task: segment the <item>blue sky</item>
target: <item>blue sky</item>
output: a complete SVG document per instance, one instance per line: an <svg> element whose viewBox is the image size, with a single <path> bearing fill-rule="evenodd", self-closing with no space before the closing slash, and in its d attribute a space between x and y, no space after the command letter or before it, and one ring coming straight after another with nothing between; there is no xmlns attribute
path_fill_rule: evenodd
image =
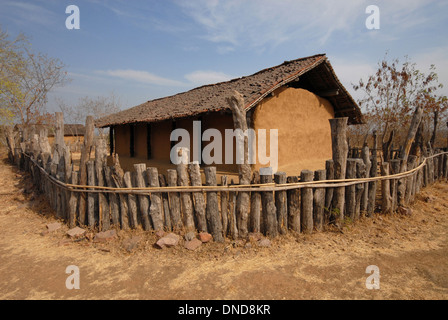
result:
<svg viewBox="0 0 448 320"><path fill-rule="evenodd" d="M51 94L48 109L56 112L55 96L73 105L81 97L107 96L112 93L119 98L123 109L129 108L145 101L185 91L204 84L213 83L251 74L265 68L277 65L284 61L321 53L326 53L338 76L355 98L351 84L374 72L377 63L388 50L389 56L402 59L407 54L423 72L432 64L436 65L440 81L447 86L441 92L448 95L448 1L413 0L407 1L374 1L352 0L347 1L257 0L154 0L142 1L100 0L84 1L44 0L0 0L0 23L13 37L22 32L29 36L34 49L60 59L66 66L71 82ZM80 30L68 30L65 26L66 15L65 10L68 5L77 5L80 10ZM380 10L380 30L368 30L364 24L368 16L365 11L368 5L377 5Z"/></svg>

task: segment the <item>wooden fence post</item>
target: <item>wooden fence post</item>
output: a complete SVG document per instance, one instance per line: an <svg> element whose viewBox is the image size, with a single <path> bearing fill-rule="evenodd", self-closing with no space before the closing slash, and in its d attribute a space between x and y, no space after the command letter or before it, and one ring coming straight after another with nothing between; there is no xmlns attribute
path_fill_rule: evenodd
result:
<svg viewBox="0 0 448 320"><path fill-rule="evenodd" d="M288 223L289 229L295 232L300 233L301 229L301 224L300 217L301 219L300 206L300 190L301 189L297 188L288 190L287 194L288 206L287 204L288 212ZM299 176L291 176L287 178L287 183L299 183Z"/></svg>
<svg viewBox="0 0 448 320"><path fill-rule="evenodd" d="M138 224L137 211L137 205L136 196L133 194L128 194L128 203L129 217L129 221L130 227L134 229L137 228ZM133 188L133 177L131 173L132 172L125 172L123 176L123 181L126 188Z"/></svg>
<svg viewBox="0 0 448 320"><path fill-rule="evenodd" d="M181 201L183 216L183 221L186 232L194 232L195 230L191 193L181 192ZM181 160L177 166L178 186L189 186L188 169L188 149L184 148L178 148L178 155Z"/></svg>
<svg viewBox="0 0 448 320"><path fill-rule="evenodd" d="M388 214L392 213L392 202L390 190L390 180L386 179L382 181L382 186L381 184L382 194L382 213L384 214ZM389 163L384 161L381 165L381 176L385 176L389 175Z"/></svg>
<svg viewBox="0 0 448 320"><path fill-rule="evenodd" d="M119 192L118 196L120 213L119 217L119 221L123 230L128 230L130 226L129 219L130 221L129 209L128 202L129 204L128 195ZM111 169L111 177L115 187L121 188L125 185L124 172L121 167L119 161L119 157L116 153L113 156L113 161L114 165Z"/></svg>
<svg viewBox="0 0 448 320"><path fill-rule="evenodd" d="M173 229L173 231L181 230L183 227L181 215L180 194L176 192L171 192L167 195L169 196L170 212ZM168 169L167 174L168 186L173 187L177 186L177 182L178 180L177 175L177 171L173 169Z"/></svg>
<svg viewBox="0 0 448 320"><path fill-rule="evenodd" d="M318 232L323 230L324 219L325 199L325 188L315 188L313 198L313 219L314 227ZM314 180L317 181L321 181L326 180L326 170L316 170Z"/></svg>
<svg viewBox="0 0 448 320"><path fill-rule="evenodd" d="M92 229L95 225L95 193L88 192L87 195L87 214L88 226ZM86 164L87 168L87 184L90 186L94 186L96 185L95 176L95 164L93 160L89 160Z"/></svg>
<svg viewBox="0 0 448 320"><path fill-rule="evenodd" d="M91 150L93 142L94 132L94 120L92 116L87 116L86 118L85 133L84 138L83 145L81 149L81 155L79 167L79 173L80 171L79 180L79 185L87 185L87 168L86 164L90 157ZM86 199L89 194L81 193L79 197L79 221L81 225L86 225Z"/></svg>
<svg viewBox="0 0 448 320"><path fill-rule="evenodd" d="M367 216L371 217L374 214L376 202L377 181L373 181L369 183L368 194ZM370 176L371 177L377 177L378 164L377 155L377 144L378 146L377 137L377 133L375 130L373 133L373 144L371 161Z"/></svg>
<svg viewBox="0 0 448 320"><path fill-rule="evenodd" d="M346 206L345 213L346 218L350 218L353 222L355 218L356 204L356 187L355 185L351 185L346 187L345 194L345 202ZM352 179L356 178L356 159L348 159L347 161L346 174L346 178L348 179Z"/></svg>
<svg viewBox="0 0 448 320"><path fill-rule="evenodd" d="M201 191L192 193L194 206L194 211L196 219L198 231L203 232L207 232L206 209L204 197L203 193ZM189 168L191 184L193 186L202 186L202 182L199 164L197 161L195 161L189 164Z"/></svg>
<svg viewBox="0 0 448 320"><path fill-rule="evenodd" d="M370 172L372 164L371 165L370 155L370 151L368 147L369 146L364 146L362 150L362 152L361 156L365 166L365 178L369 178L370 176ZM369 184L367 181L364 185L364 187L363 192L361 200L360 209L361 212L365 213L367 212L368 202L368 194Z"/></svg>
<svg viewBox="0 0 448 320"><path fill-rule="evenodd" d="M104 168L107 164L107 150L106 141L102 138L98 137L95 144L95 167L97 179L96 180L97 185L101 187L105 186ZM99 218L100 230L105 231L110 229L110 207L107 199L105 193L98 193L98 210Z"/></svg>
<svg viewBox="0 0 448 320"><path fill-rule="evenodd" d="M119 203L118 198L120 196L115 193L109 193L108 195L109 199L111 215L112 224L119 227L120 223L119 219L120 213ZM113 181L112 175L112 171L111 167L105 165L104 170L106 185L107 187L112 188L116 187Z"/></svg>
<svg viewBox="0 0 448 320"><path fill-rule="evenodd" d="M325 209L324 222L325 224L329 224L332 210L332 203L334 191L334 188L326 188L325 201ZM326 167L326 179L329 180L334 180L334 161L332 160L326 160L325 169Z"/></svg>
<svg viewBox="0 0 448 320"><path fill-rule="evenodd" d="M168 194L166 193L161 193L162 203L163 209L164 225L166 229L167 230L171 230L172 228L169 206ZM165 177L163 174L159 174L159 183L160 187L166 187L167 185Z"/></svg>
<svg viewBox="0 0 448 320"><path fill-rule="evenodd" d="M262 194L262 210L264 226L264 229L267 236L276 237L278 234L278 230L276 213L276 209L274 199L274 191L263 191ZM272 168L268 167L269 168L260 168L260 180L262 184L268 184L273 182L272 173Z"/></svg>
<svg viewBox="0 0 448 320"><path fill-rule="evenodd" d="M364 189L367 184L368 183L360 183L355 185L355 204L356 202L355 210L355 217L354 215L355 220L359 219L361 215L361 208L362 198L364 193ZM356 177L357 179L361 179L366 178L366 166L363 160L361 159L357 159L356 164Z"/></svg>
<svg viewBox="0 0 448 320"><path fill-rule="evenodd" d="M223 235L226 236L228 235L229 217L229 207L228 209L229 203L229 192L225 191L220 192L221 202L221 214L223 231ZM227 179L229 178L225 175L224 175L222 176L221 177L221 185L223 186L227 186L228 184Z"/></svg>
<svg viewBox="0 0 448 320"><path fill-rule="evenodd" d="M275 191L275 203L277 214L277 222L278 230L280 234L286 234L288 229L287 218L287 204L286 191ZM278 172L274 174L274 180L276 184L286 184L286 172Z"/></svg>
<svg viewBox="0 0 448 320"><path fill-rule="evenodd" d="M217 192L207 192L206 210L206 214L208 218L210 226L210 233L212 234L214 241L219 242L224 242L223 234L222 225L221 219L219 215ZM216 167L205 167L204 170L206 181L206 186L217 186L216 175Z"/></svg>
<svg viewBox="0 0 448 320"><path fill-rule="evenodd" d="M390 185L392 200L392 210L393 212L397 211L398 207L398 179L393 179L395 180L391 180ZM391 174L396 174L400 173L401 162L400 159L395 159L391 161L390 162L390 168Z"/></svg>
<svg viewBox="0 0 448 320"><path fill-rule="evenodd" d="M258 192L252 192L251 195L250 221L250 223L251 231L255 233L261 232L261 194ZM252 179L252 184L260 184L260 175L258 171L254 171Z"/></svg>
<svg viewBox="0 0 448 320"><path fill-rule="evenodd" d="M77 192L70 192L69 207L69 227L73 229L76 225L77 217L76 218L78 196ZM73 171L71 175L71 179L70 183L74 185L78 185L78 173L77 171Z"/></svg>
<svg viewBox="0 0 448 320"><path fill-rule="evenodd" d="M139 206L139 210L143 228L145 230L152 230L151 224L149 216L149 196L144 194L142 195L137 195L138 204ZM135 178L136 187L140 188L144 188L148 186L148 183L146 173L146 163L141 163L139 164L134 164Z"/></svg>
<svg viewBox="0 0 448 320"><path fill-rule="evenodd" d="M346 132L347 130L347 125L348 117L331 119L330 120L332 145L332 149L334 165L334 175L335 179L344 179L346 175L346 166L348 149ZM339 187L334 189L333 200L333 207L337 212L336 224L341 226L344 220L345 189L344 187Z"/></svg>
<svg viewBox="0 0 448 320"><path fill-rule="evenodd" d="M301 188L301 229L303 233L311 234L313 231L313 191L312 187ZM313 181L314 176L314 172L309 170L302 170L301 175L301 182L308 182Z"/></svg>
<svg viewBox="0 0 448 320"><path fill-rule="evenodd" d="M163 230L164 224L163 218L161 192L152 192L150 195L150 205L149 214L155 231ZM150 188L151 187L157 188L160 187L159 180L158 169L154 167L149 167L146 172Z"/></svg>

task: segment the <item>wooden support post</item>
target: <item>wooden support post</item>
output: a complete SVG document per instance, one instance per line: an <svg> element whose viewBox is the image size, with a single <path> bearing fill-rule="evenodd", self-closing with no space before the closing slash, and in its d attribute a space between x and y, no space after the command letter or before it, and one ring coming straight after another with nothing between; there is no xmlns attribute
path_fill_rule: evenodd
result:
<svg viewBox="0 0 448 320"><path fill-rule="evenodd" d="M404 159L406 162L409 155L411 147L416 135L418 129L422 118L423 116L423 109L419 106L417 106L412 119L406 140L404 144L404 146L402 150L402 154L400 154L400 158Z"/></svg>
<svg viewBox="0 0 448 320"><path fill-rule="evenodd" d="M137 203L136 196L133 194L128 194L128 203L129 217L129 221L130 227L134 229L137 228L138 224L137 212ZM133 177L131 173L129 172L125 172L123 177L123 181L126 188L132 188L134 187L133 182Z"/></svg>
<svg viewBox="0 0 448 320"><path fill-rule="evenodd" d="M163 230L164 224L163 217L161 193L157 192L152 192L150 196L150 206L149 213L153 224L154 230L158 231L159 230ZM151 187L157 188L160 187L159 182L158 168L152 167L147 169L146 173L150 188Z"/></svg>
<svg viewBox="0 0 448 320"><path fill-rule="evenodd" d="M250 223L251 231L255 233L261 232L261 193L259 192L252 192L251 195L251 207L250 216L251 218ZM260 176L259 172L255 171L253 174L252 180L252 184L260 184Z"/></svg>
<svg viewBox="0 0 448 320"><path fill-rule="evenodd" d="M382 213L385 214L391 214L392 212L392 202L390 190L390 180L386 179L387 180L382 180L382 186L381 184L382 194ZM381 176L385 176L389 175L390 170L389 169L389 163L384 161L381 165Z"/></svg>
<svg viewBox="0 0 448 320"><path fill-rule="evenodd" d="M286 234L288 229L287 212L287 198L286 191L275 191L275 203L277 214L277 222L278 230L280 234ZM277 172L274 176L274 180L276 184L286 184L286 172Z"/></svg>
<svg viewBox="0 0 448 320"><path fill-rule="evenodd" d="M182 230L183 226L181 215L181 210L180 197L179 193L175 192L171 192L167 195L169 196L170 212L173 229L173 231ZM177 171L173 169L167 170L167 174L168 186L172 187L177 186Z"/></svg>
<svg viewBox="0 0 448 320"><path fill-rule="evenodd" d="M355 217L356 205L356 187L355 185L351 185L346 187L345 194L345 202L346 206L345 211L346 212L345 216L346 220L348 218L352 220L350 221L354 221ZM348 179L352 179L356 178L356 159L348 159L347 161L346 174L346 178Z"/></svg>
<svg viewBox="0 0 448 320"><path fill-rule="evenodd" d="M398 206L405 206L406 185L406 178L399 178L397 184L397 190ZM406 172L407 168L407 160L401 159L400 160L400 172Z"/></svg>
<svg viewBox="0 0 448 320"><path fill-rule="evenodd" d="M346 175L346 167L348 147L347 142L347 136L346 134L348 117L331 119L330 121L332 145L332 149L334 165L334 171L335 179L344 179ZM344 220L345 189L344 187L339 187L334 189L333 200L333 207L337 212L336 225L341 226Z"/></svg>
<svg viewBox="0 0 448 320"><path fill-rule="evenodd" d="M288 223L289 229L299 234L301 230L301 224L300 217L301 219L300 208L300 188L292 189L287 191L287 197L288 219ZM291 176L287 178L287 183L299 183L299 176Z"/></svg>
<svg viewBox="0 0 448 320"><path fill-rule="evenodd" d="M197 226L198 231L203 232L207 232L206 209L205 201L204 198L204 194L201 192L193 192L192 195L193 196L194 210ZM193 186L202 186L202 182L199 164L197 161L195 161L189 164L189 169L191 184Z"/></svg>
<svg viewBox="0 0 448 320"><path fill-rule="evenodd" d="M313 198L313 218L314 228L318 231L323 231L324 220L325 198L325 188L315 188ZM321 181L326 180L326 170L316 170L314 180L317 181Z"/></svg>
<svg viewBox="0 0 448 320"><path fill-rule="evenodd" d="M264 226L264 231L267 236L276 237L278 234L278 230L276 213L276 209L274 199L274 193L271 191L262 192L262 211ZM262 184L268 184L273 182L272 173L272 168L260 168L260 180Z"/></svg>
<svg viewBox="0 0 448 320"><path fill-rule="evenodd" d="M303 233L311 234L313 231L313 190L311 187L301 188L301 229ZM314 176L314 172L309 170L303 170L301 173L301 182L308 182L313 181Z"/></svg>
<svg viewBox="0 0 448 320"><path fill-rule="evenodd" d="M206 214L209 222L210 228L210 233L212 234L214 241L219 242L223 242L224 240L221 219L219 213L218 203L217 192L207 192L206 210ZM206 167L204 170L206 182L206 186L217 186L216 175L216 167Z"/></svg>
<svg viewBox="0 0 448 320"><path fill-rule="evenodd" d="M411 202L412 193L413 187L413 176L408 176L405 180L406 186L405 201L405 205L409 205ZM414 169L415 168L416 160L416 156L409 156L408 159L407 169L410 170Z"/></svg>
<svg viewBox="0 0 448 320"><path fill-rule="evenodd" d="M229 193L229 233L232 239L235 240L238 238L238 233L236 214L236 192L232 191L230 192ZM230 184L233 185L233 179Z"/></svg>
<svg viewBox="0 0 448 320"><path fill-rule="evenodd" d="M149 195L138 195L137 197L138 203L138 207L141 219L142 225L144 230L152 230L151 224L149 216ZM141 163L139 164L134 164L135 178L136 187L140 188L144 188L148 186L148 182L146 172L146 163Z"/></svg>
<svg viewBox="0 0 448 320"><path fill-rule="evenodd" d="M368 199L367 212L367 216L371 217L374 213L376 204L376 200L377 182L375 181L371 181L373 182L369 182ZM377 155L377 147L378 143L377 138L377 133L375 130L373 133L373 144L371 161L370 176L371 177L377 177L378 164Z"/></svg>

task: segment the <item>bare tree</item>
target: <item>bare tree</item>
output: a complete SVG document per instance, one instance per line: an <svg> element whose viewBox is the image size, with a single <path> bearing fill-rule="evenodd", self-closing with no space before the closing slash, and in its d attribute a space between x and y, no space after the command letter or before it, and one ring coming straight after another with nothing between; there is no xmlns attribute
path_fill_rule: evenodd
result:
<svg viewBox="0 0 448 320"><path fill-rule="evenodd" d="M1 108L17 121L24 125L44 123L47 118L46 111L46 106L48 93L54 88L63 85L68 82L67 74L63 63L58 59L49 57L45 54L39 53L34 53L30 50L28 41L25 37L21 35L14 40L8 40L8 34L4 31L0 29L0 52L1 56L0 73L0 78L2 81L0 88L0 101L2 104Z"/></svg>

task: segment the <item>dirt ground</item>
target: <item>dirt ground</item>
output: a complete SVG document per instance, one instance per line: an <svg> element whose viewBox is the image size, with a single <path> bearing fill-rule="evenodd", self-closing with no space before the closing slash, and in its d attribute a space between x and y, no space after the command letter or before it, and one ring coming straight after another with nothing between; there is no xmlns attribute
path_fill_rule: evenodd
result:
<svg viewBox="0 0 448 320"><path fill-rule="evenodd" d="M342 232L334 230L309 235L289 235L273 239L270 248L259 247L254 243L227 241L223 244L213 243L204 244L196 251L187 251L181 244L174 248L155 249L156 235L139 230L118 232L118 238L106 243L95 243L86 239L76 242L68 239L65 232L69 229L65 226L51 234L42 234L48 223L57 221L42 195L35 195L27 177L8 164L3 151L0 161L0 299L241 299L448 299L448 183L440 182L422 191L412 209L411 216L398 215L364 218L345 227ZM367 277L366 268L370 265L378 266L380 273L380 290L367 290L365 283ZM78 266L80 273L80 289L66 289L66 268L70 265ZM141 236L139 246L131 252L124 250L122 243L133 236Z"/></svg>

